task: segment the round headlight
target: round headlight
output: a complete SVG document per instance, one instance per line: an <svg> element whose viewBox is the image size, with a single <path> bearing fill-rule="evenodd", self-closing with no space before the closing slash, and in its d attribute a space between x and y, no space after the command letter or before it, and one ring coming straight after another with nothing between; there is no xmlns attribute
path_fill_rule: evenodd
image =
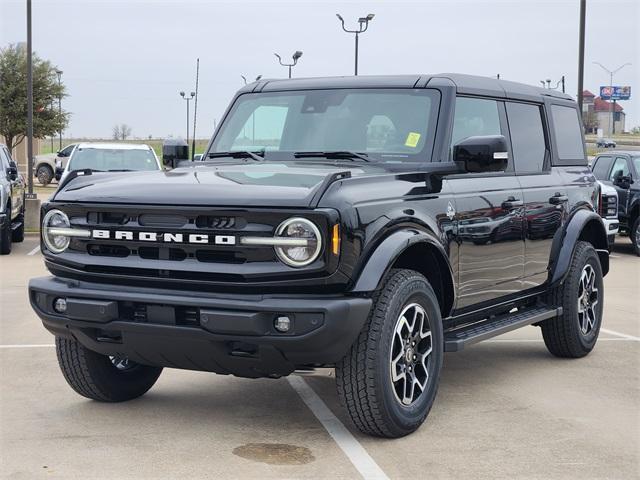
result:
<svg viewBox="0 0 640 480"><path fill-rule="evenodd" d="M53 253L61 253L69 247L70 239L68 236L54 234L50 229L63 228L70 228L70 224L69 219L65 213L59 210L54 209L46 213L43 219L42 230L42 237L47 249Z"/></svg>
<svg viewBox="0 0 640 480"><path fill-rule="evenodd" d="M321 251L322 243L320 232L314 223L303 218L290 218L279 225L276 231L276 236L282 238L286 238L306 240L303 245L286 245L276 246L275 250L281 261L290 266L295 267L301 267L309 264L316 260Z"/></svg>

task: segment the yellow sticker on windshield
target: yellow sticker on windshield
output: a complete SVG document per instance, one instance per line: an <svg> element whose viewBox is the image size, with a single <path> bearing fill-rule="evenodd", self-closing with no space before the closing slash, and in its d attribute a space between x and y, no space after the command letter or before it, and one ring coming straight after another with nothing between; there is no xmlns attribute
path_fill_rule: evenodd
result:
<svg viewBox="0 0 640 480"><path fill-rule="evenodd" d="M418 145L421 135L420 133L412 132L410 132L407 137L405 142L405 146L411 147L414 148Z"/></svg>

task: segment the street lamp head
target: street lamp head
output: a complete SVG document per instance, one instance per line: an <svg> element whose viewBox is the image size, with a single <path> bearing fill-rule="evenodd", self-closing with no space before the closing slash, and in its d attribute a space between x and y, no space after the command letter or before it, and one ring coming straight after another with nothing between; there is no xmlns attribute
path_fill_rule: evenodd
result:
<svg viewBox="0 0 640 480"><path fill-rule="evenodd" d="M193 92L190 92L190 96L193 98L195 96L195 92L191 91Z"/></svg>
<svg viewBox="0 0 640 480"><path fill-rule="evenodd" d="M277 60L281 60L281 58L279 54L275 53L273 54L279 59Z"/></svg>
<svg viewBox="0 0 640 480"><path fill-rule="evenodd" d="M184 91L180 91L180 95L181 97L185 97L185 93Z"/></svg>
<svg viewBox="0 0 640 480"><path fill-rule="evenodd" d="M59 76L63 74L63 71L59 69L55 69L55 73Z"/></svg>
<svg viewBox="0 0 640 480"><path fill-rule="evenodd" d="M366 16L367 21L371 21L374 17L376 15L371 13Z"/></svg>
<svg viewBox="0 0 640 480"><path fill-rule="evenodd" d="M293 60L296 61L303 55L303 52L301 51L296 51L293 55Z"/></svg>
<svg viewBox="0 0 640 480"><path fill-rule="evenodd" d="M262 77L262 75L258 75L255 80L255 81L259 81Z"/></svg>
<svg viewBox="0 0 640 480"><path fill-rule="evenodd" d="M336 13L336 17L342 22L344 23L344 19L343 18L340 14Z"/></svg>

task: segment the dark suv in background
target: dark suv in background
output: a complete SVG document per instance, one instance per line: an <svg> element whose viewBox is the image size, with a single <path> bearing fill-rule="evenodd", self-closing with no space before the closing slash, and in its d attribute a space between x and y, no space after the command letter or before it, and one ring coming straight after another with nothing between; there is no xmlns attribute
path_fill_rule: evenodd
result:
<svg viewBox="0 0 640 480"><path fill-rule="evenodd" d="M592 169L596 178L606 184L612 185L618 193L618 207L620 226L620 231L628 233L635 250L636 254L640 256L640 151L616 151L616 152L599 154L592 163Z"/></svg>
<svg viewBox="0 0 640 480"><path fill-rule="evenodd" d="M603 313L603 277L608 271L607 235L598 212L599 185L588 166L577 104L563 93L495 79L453 74L380 77L354 77L257 81L238 92L204 153L204 161L187 163L170 171L117 173L73 172L42 209L42 252L51 276L30 280L30 304L55 336L59 363L68 384L84 397L115 403L143 395L156 381L164 366L248 377L279 377L320 367L335 368L338 393L356 426L369 434L388 437L404 436L420 427L434 403L445 351L456 352L474 343L531 324L539 326L547 348L554 356L575 358L587 355L597 343Z"/></svg>

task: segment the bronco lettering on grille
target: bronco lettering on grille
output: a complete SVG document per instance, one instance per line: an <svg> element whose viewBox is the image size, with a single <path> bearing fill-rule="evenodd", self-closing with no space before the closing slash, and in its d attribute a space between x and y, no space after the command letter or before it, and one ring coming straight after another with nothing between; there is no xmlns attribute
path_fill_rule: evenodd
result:
<svg viewBox="0 0 640 480"><path fill-rule="evenodd" d="M129 231L122 231L100 230L94 229L92 232L92 238L96 239L141 241L142 242L178 243L199 244L236 245L236 237L231 235L188 234L176 233L165 233L138 231L139 232Z"/></svg>

